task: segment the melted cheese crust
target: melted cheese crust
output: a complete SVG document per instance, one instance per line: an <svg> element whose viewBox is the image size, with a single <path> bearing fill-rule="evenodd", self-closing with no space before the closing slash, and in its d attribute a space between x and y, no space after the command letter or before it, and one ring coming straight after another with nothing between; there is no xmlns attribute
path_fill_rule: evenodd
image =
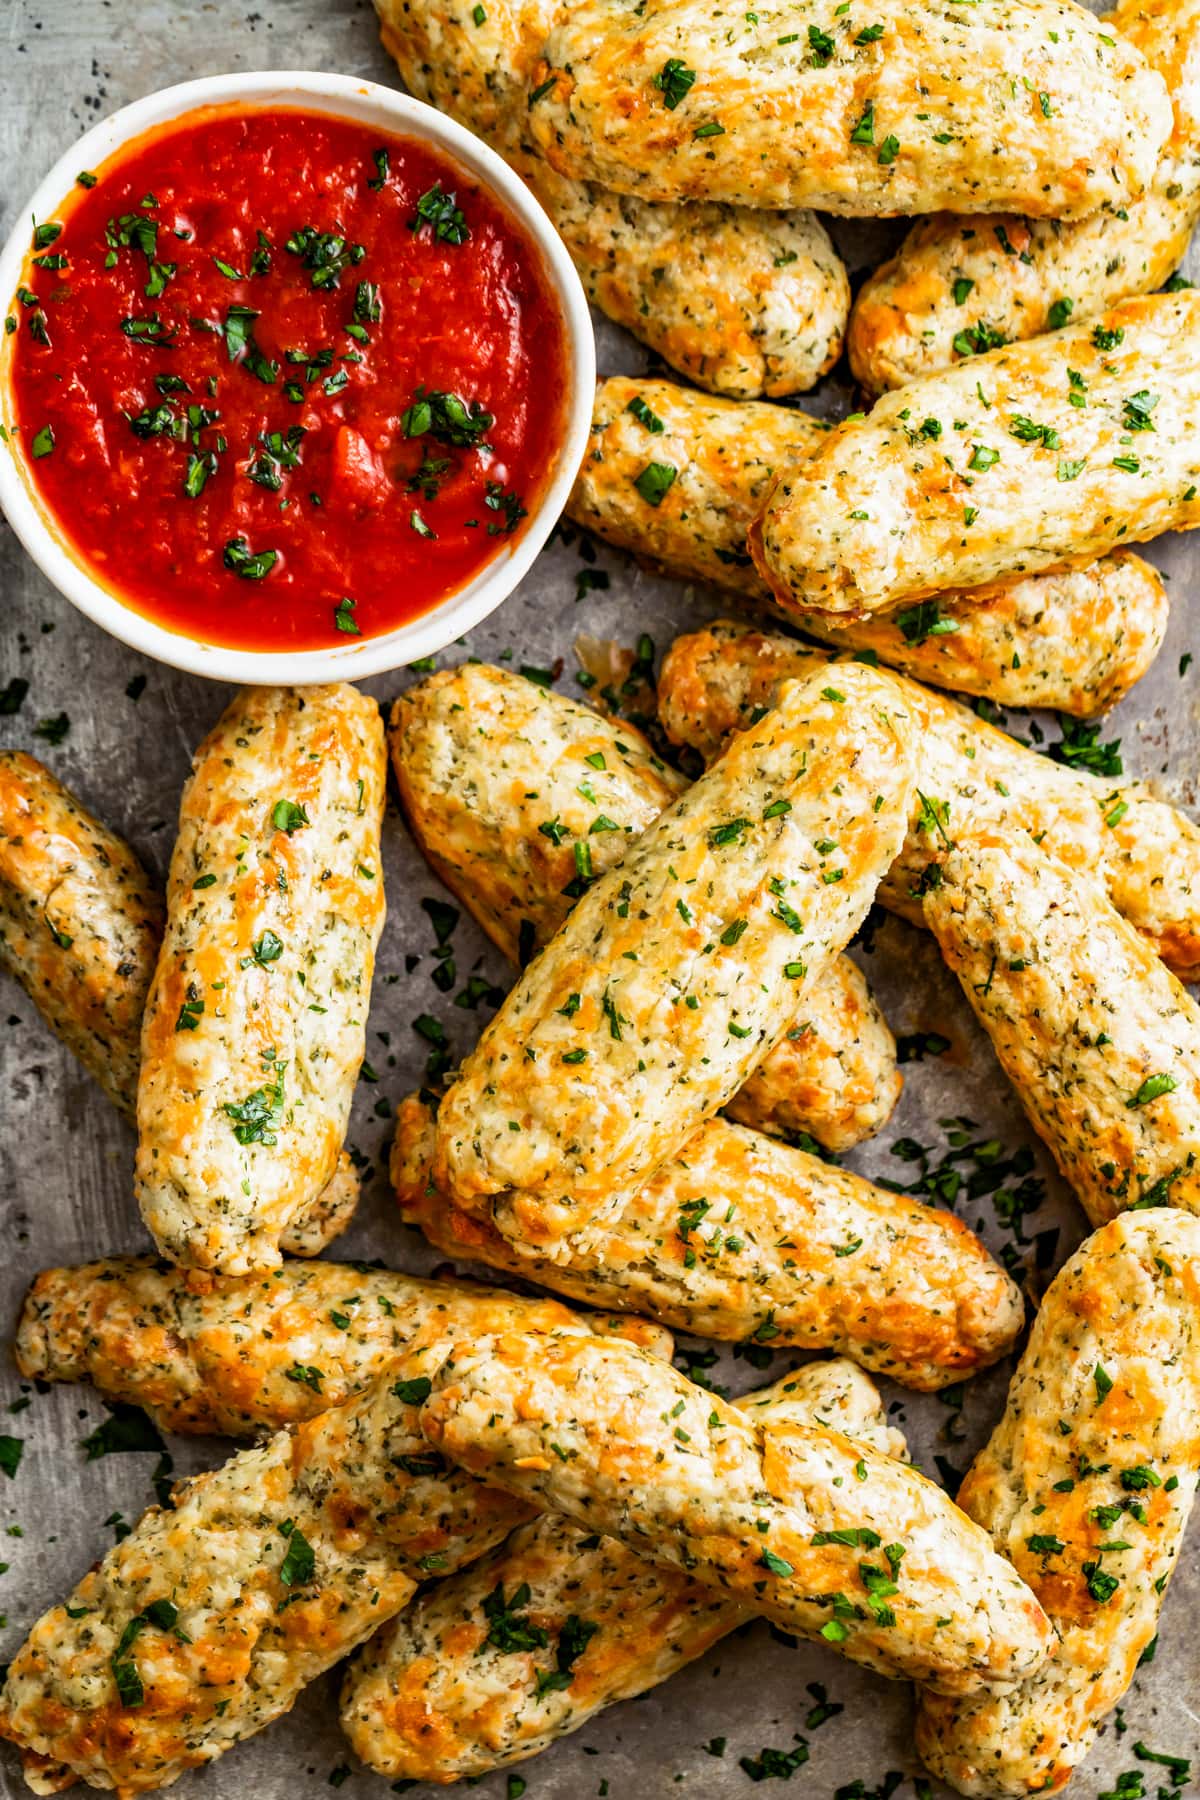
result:
<svg viewBox="0 0 1200 1800"><path fill-rule="evenodd" d="M921 793L948 806L947 836L989 825L1008 832L1025 831L1069 867L1098 874L1118 911L1150 942L1170 968L1184 981L1200 975L1200 828L1180 810L1159 800L1143 784L1112 786L1108 780L1059 765L1021 745L962 706L896 676L920 725ZM712 757L727 738L772 704L779 683L812 666L815 653L789 639L726 621L676 640L665 660L658 684L660 714L668 737ZM880 898L888 907L917 923L923 920L917 889L936 845L929 830L913 828L899 858L882 883Z"/></svg>
<svg viewBox="0 0 1200 1800"><path fill-rule="evenodd" d="M870 393L901 386L972 354L973 344L1031 338L1071 318L1091 317L1124 299L1158 289L1181 262L1200 212L1200 0L1125 0L1102 22L1136 49L1166 80L1175 126L1147 191L1120 207L1107 205L1079 221L1038 220L1011 213L965 223L946 214L917 222L894 258L875 271L859 291L851 316L847 345L854 376Z"/></svg>
<svg viewBox="0 0 1200 1800"><path fill-rule="evenodd" d="M1127 1690L1156 1625L1193 1502L1200 1459L1200 1219L1160 1207L1119 1217L1089 1237L1056 1278L1043 1300L1009 1394L1007 1412L968 1473L958 1498L1037 1593L1060 1637L1056 1653L1034 1677L1007 1691L951 1700L925 1693L917 1717L917 1747L930 1770L962 1794L988 1800L1058 1792L1087 1753L1101 1720Z"/></svg>
<svg viewBox="0 0 1200 1800"><path fill-rule="evenodd" d="M1057 218L1080 217L1107 203L1120 204L1146 187L1172 125L1165 85L1135 51L1071 7L1044 0L983 0L968 12L948 0L913 8L887 0L871 16L883 32L865 42L859 24L826 0L773 0L749 13L714 8L704 0L646 0L634 10L619 0L582 0L556 21L533 76L527 129L545 156L563 173L655 200L706 198L767 208L801 205L852 216L1011 209ZM663 73L673 57L695 75L680 96Z"/></svg>
<svg viewBox="0 0 1200 1800"><path fill-rule="evenodd" d="M1193 348L1200 331L1200 294L1185 292L1128 300L1096 319L974 358L882 398L864 421L845 423L831 432L813 456L783 475L750 537L756 565L784 610L860 616L952 588L968 587L1100 556L1119 546L1200 525L1200 369Z"/></svg>
<svg viewBox="0 0 1200 1800"><path fill-rule="evenodd" d="M421 1411L422 1426L433 1445L467 1469L706 1582L800 1637L823 1638L842 1654L892 1677L921 1679L945 1693L970 1692L986 1680L1007 1685L1035 1671L1047 1655L1051 1634L1041 1608L1013 1570L939 1488L907 1466L816 1426L776 1425L770 1429L633 1347L527 1334L455 1346ZM898 1571L882 1611L868 1597L887 1576L883 1546L889 1545Z"/></svg>
<svg viewBox="0 0 1200 1800"><path fill-rule="evenodd" d="M138 1103L137 1195L143 1218L163 1253L190 1266L237 1274L275 1266L287 1225L324 1189L338 1162L363 1049L375 950L384 916L380 844L386 758L377 703L347 685L298 689L252 689L238 695L198 751L184 792L168 887L167 928L144 1017Z"/></svg>
<svg viewBox="0 0 1200 1800"><path fill-rule="evenodd" d="M671 1569L645 1560L616 1539L590 1535L559 1515L548 1514L516 1532L492 1554L427 1591L392 1625L379 1632L352 1666L343 1685L340 1721L354 1751L371 1769L388 1777L445 1782L478 1776L527 1758L582 1727L600 1710L667 1680L749 1616L735 1602ZM893 1456L907 1457L903 1436L888 1426L879 1390L853 1362L835 1359L811 1363L736 1404L768 1430L776 1422L820 1425ZM529 1597L518 1610L544 1641L524 1648L495 1641L488 1606L498 1592L510 1602L525 1590ZM571 1666L569 1684L546 1684L538 1677L555 1670L558 1646L571 1647L572 1621L584 1621L594 1632Z"/></svg>
<svg viewBox="0 0 1200 1800"><path fill-rule="evenodd" d="M431 1179L434 1121L424 1098L414 1094L399 1105L390 1174L404 1215L449 1255L480 1261L595 1306L637 1309L674 1328L722 1340L845 1351L866 1367L916 1389L937 1390L1005 1355L1024 1326L1024 1305L1018 1289L974 1235L953 1214L874 1187L861 1177L721 1120L712 1120L614 1214L541 1250L461 1210Z"/></svg>
<svg viewBox="0 0 1200 1800"><path fill-rule="evenodd" d="M638 731L500 669L476 662L437 673L399 697L392 712L388 738L397 784L414 837L433 868L512 961L522 961L549 941L586 885L577 857L597 876L619 862L627 847L688 786L684 779L661 760ZM731 1114L752 1127L785 1134L808 1132L829 1150L845 1150L882 1127L901 1092L894 1040L856 964L837 956L807 996L784 1037L756 1068L730 1104Z"/></svg>
<svg viewBox="0 0 1200 1800"><path fill-rule="evenodd" d="M914 751L908 718L892 678L847 664L836 689L819 675L785 689L778 707L630 846L622 862L590 887L546 950L528 967L467 1060L439 1110L436 1172L463 1205L485 1217L495 1208L535 1241L579 1227L669 1158L703 1121L727 1102L791 1024L797 1006L862 920L881 874L899 849L913 790Z"/></svg>

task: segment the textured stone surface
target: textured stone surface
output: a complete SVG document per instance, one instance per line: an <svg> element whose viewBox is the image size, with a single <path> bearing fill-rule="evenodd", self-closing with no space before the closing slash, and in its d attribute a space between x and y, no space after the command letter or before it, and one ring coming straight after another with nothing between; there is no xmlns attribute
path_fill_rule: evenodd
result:
<svg viewBox="0 0 1200 1800"><path fill-rule="evenodd" d="M905 1772L899 1800L914 1796L909 1695L813 1647L788 1648L760 1627L736 1636L664 1689L614 1712L521 1770L531 1800L657 1800L682 1792L729 1800L750 1791L739 1759L807 1737L811 1754L792 1791L824 1800L842 1787L867 1800L891 1770ZM3 10L6 76L0 88L4 231L63 147L102 114L175 80L231 69L308 67L389 79L369 6L355 0L279 0L271 12L167 0L9 0ZM31 684L21 711L0 719L0 743L32 747L161 873L170 854L178 796L191 751L226 699L218 687L143 661L92 627L50 589L0 522L0 686L17 675ZM6 983L0 996L0 1196L6 1240L0 1307L3 1332L38 1268L145 1245L131 1197L132 1136L18 991ZM113 1541L112 1514L135 1518L150 1498L154 1455L124 1455L88 1463L79 1442L105 1415L89 1390L52 1390L10 1419L2 1408L21 1393L10 1364L0 1363L0 1431L26 1439L17 1479L0 1483L0 1657ZM918 1170L891 1151L906 1136L944 1156L950 1115L972 1119L971 1137L1017 1147L1031 1134L929 941L892 920L866 963L897 1033L937 1030L953 1040L946 1057L911 1064L902 1106L881 1139L849 1159L864 1172L913 1180ZM647 630L662 650L673 635L724 608L716 597L642 575L615 553L599 552L611 585L575 600L580 548L559 543L544 555L520 592L468 642L471 655L562 669L559 686L573 693L578 632L630 643ZM440 893L391 810L386 827L387 922L372 1008L368 1055L380 1079L360 1084L351 1140L380 1169L392 1103L419 1080L427 1050L410 1024L422 1012L443 1018L455 1050L466 1050L485 1015L458 1007L432 985L434 935L419 900ZM1155 670L1103 730L1121 738L1127 766L1188 807L1196 805L1200 663L1180 674L1180 659L1195 639L1188 592L1200 577L1200 540L1156 543L1149 553L1171 576L1176 616ZM1200 1657L1192 1622L1200 1597L1195 1528L1164 1614L1161 1648L1128 1697L1124 1736L1111 1722L1071 1793L1094 1800L1136 1764L1134 1740L1200 1762ZM335 1725L333 1677L305 1695L289 1719L178 1789L217 1800L288 1800L327 1792L331 1775L351 1762ZM1003 1405L1004 1370L971 1384L959 1411L935 1397L892 1396L922 1465L964 1467ZM427 1270L436 1260L397 1220L378 1173L339 1252ZM1082 1216L1037 1154L1047 1198L1026 1224L1019 1256L1053 1270L1082 1235ZM453 938L458 989L475 970L504 982L502 962L465 918ZM964 1183L957 1208L997 1249L1015 1242L988 1196L970 1198ZM852 270L874 260L893 230L839 230ZM643 365L639 349L609 329L601 333L601 369L631 371ZM179 1472L209 1465L225 1453L219 1442L170 1444ZM845 1709L817 1729L805 1728L816 1682ZM740 1390L762 1379L746 1362L724 1358L721 1377ZM380 1796L388 1785L358 1769L346 1774L347 1795ZM65 710L71 730L58 746L37 740L37 725ZM26 1792L12 1755L0 1751L0 1793ZM405 683L401 671L369 685L384 700ZM847 394L831 383L821 407L845 410ZM509 1793L502 1774L480 1785L489 1800ZM131 677L146 678L137 701L126 694ZM1147 1792L1156 1793L1160 1770L1146 1767ZM721 1758L703 1747L726 1739Z"/></svg>

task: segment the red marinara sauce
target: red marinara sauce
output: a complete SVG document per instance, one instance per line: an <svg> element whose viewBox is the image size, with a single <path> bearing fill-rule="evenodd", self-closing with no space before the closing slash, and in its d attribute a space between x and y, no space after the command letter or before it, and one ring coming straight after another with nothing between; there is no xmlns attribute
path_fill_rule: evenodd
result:
<svg viewBox="0 0 1200 1800"><path fill-rule="evenodd" d="M245 649L309 649L384 632L428 610L489 562L533 508L563 439L567 356L561 318L536 249L494 196L424 144L312 111L217 109L143 137L79 187L60 217L36 229L31 265L11 310L10 375L21 444L34 481L88 571L140 612L191 636Z"/></svg>

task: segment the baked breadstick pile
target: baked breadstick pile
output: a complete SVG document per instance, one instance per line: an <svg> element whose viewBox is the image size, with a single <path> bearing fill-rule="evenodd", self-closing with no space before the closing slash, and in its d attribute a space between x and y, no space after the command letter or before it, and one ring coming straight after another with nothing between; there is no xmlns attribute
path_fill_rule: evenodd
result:
<svg viewBox="0 0 1200 1800"><path fill-rule="evenodd" d="M41 1271L14 1333L20 1372L144 1409L166 1431L239 1440L228 1460L180 1485L31 1627L0 1688L0 1736L18 1746L29 1787L153 1792L267 1727L342 1662L338 1716L352 1754L394 1783L469 1781L524 1760L663 1681L755 1618L915 1690L914 1747L932 1776L983 1800L1061 1791L1152 1644L1200 1475L1200 1008L1182 983L1200 977L1200 827L1146 786L1054 761L986 720L988 706L1046 707L1088 721L1123 699L1152 664L1168 625L1164 579L1132 546L1200 524L1200 298L1168 278L1200 213L1200 11L1195 0L1125 4L1101 21L1068 0L880 0L870 14L787 2L732 16L688 0L511 0L472 7L377 0L384 40L409 88L492 142L551 214L595 303L691 385L656 374L605 378L567 514L580 530L743 609L675 637L658 672L652 721L473 658L411 680L385 710L347 684L238 693L194 755L165 886L32 755L0 753L0 961L138 1134L132 1193L148 1252ZM934 943L1092 1230L1036 1301L953 1210L870 1180L840 1160L884 1129L902 1092L901 1052L850 946L876 902ZM321 1258L359 1203L346 1140L384 919L384 811L389 772L414 846L512 967L508 990L459 1066L392 1095L389 1218L500 1285ZM877 1381L935 1395L1014 1358L1006 1407L955 1496L914 1466ZM732 1401L674 1366L674 1334L809 1358ZM918 220L856 297L819 213ZM851 371L873 405L834 423L783 405L833 367L847 333Z"/></svg>

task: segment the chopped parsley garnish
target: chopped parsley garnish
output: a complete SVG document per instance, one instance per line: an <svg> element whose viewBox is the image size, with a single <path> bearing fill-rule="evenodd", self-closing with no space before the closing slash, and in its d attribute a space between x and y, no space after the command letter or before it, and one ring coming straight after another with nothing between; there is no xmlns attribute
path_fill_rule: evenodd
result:
<svg viewBox="0 0 1200 1800"><path fill-rule="evenodd" d="M465 400L453 392L430 391L418 386L413 401L401 416L401 428L406 438L414 438L430 435L438 441L456 447L479 447L487 430L494 424L494 416L474 400Z"/></svg>
<svg viewBox="0 0 1200 1800"><path fill-rule="evenodd" d="M1127 1099L1126 1106L1131 1109L1139 1108L1178 1088L1178 1079L1171 1074L1164 1072L1150 1075L1140 1085L1136 1092Z"/></svg>
<svg viewBox="0 0 1200 1800"><path fill-rule="evenodd" d="M419 197L416 206L416 216L408 224L415 233L428 226L431 230L434 241L443 242L455 247L460 246L470 238L470 230L455 193L443 191L440 181Z"/></svg>
<svg viewBox="0 0 1200 1800"><path fill-rule="evenodd" d="M334 611L334 622L337 630L348 635L361 635L361 629L354 616L356 602L346 595L338 603Z"/></svg>
<svg viewBox="0 0 1200 1800"><path fill-rule="evenodd" d="M652 506L659 507L678 475L678 469L672 464L650 461L633 482L642 499Z"/></svg>
<svg viewBox="0 0 1200 1800"><path fill-rule="evenodd" d="M253 324L261 315L256 309L236 305L228 308L222 329L228 358L231 363L237 363L265 385L272 385L278 378L280 366L266 357L256 343L252 329Z"/></svg>
<svg viewBox="0 0 1200 1800"><path fill-rule="evenodd" d="M205 1003L202 990L195 982L188 982L175 1027L175 1031L195 1031L205 1010Z"/></svg>
<svg viewBox="0 0 1200 1800"><path fill-rule="evenodd" d="M938 600L932 599L899 610L895 615L895 622L906 642L912 645L919 645L931 637L953 634L961 629L959 621L944 617Z"/></svg>
<svg viewBox="0 0 1200 1800"><path fill-rule="evenodd" d="M301 463L300 447L306 434L305 427L291 426L284 432L277 430L262 432L259 436L257 453L249 465L247 472L250 480L270 491L279 492L283 486L283 474L297 469Z"/></svg>
<svg viewBox="0 0 1200 1800"><path fill-rule="evenodd" d="M245 580L261 580L268 576L278 561L279 552L273 549L252 553L245 537L238 536L228 541L223 548L223 563L226 568Z"/></svg>
<svg viewBox="0 0 1200 1800"><path fill-rule="evenodd" d="M696 81L697 72L685 65L681 59L673 57L668 59L652 80L653 86L663 94L666 107L672 111L682 102Z"/></svg>
<svg viewBox="0 0 1200 1800"><path fill-rule="evenodd" d="M793 1773L805 1765L809 1758L809 1747L806 1741L797 1734L792 1734L797 1737L795 1749L783 1750L768 1746L763 1747L757 1757L743 1756L739 1758L739 1766L752 1782L758 1783L768 1779L790 1780ZM823 1635L829 1634L832 1623L823 1629ZM843 1629L840 1636L847 1635Z"/></svg>
<svg viewBox="0 0 1200 1800"><path fill-rule="evenodd" d="M808 25L807 32L809 48L813 63L817 67L826 67L836 52L836 43L833 37L814 25Z"/></svg>
<svg viewBox="0 0 1200 1800"><path fill-rule="evenodd" d="M315 1571L315 1552L299 1528L289 1521L278 1528L287 1541L287 1549L279 1569L280 1582L286 1587L304 1586L313 1579Z"/></svg>
<svg viewBox="0 0 1200 1800"><path fill-rule="evenodd" d="M752 825L748 817L739 817L710 828L708 835L708 843L710 847L716 848L740 841L742 834Z"/></svg>
<svg viewBox="0 0 1200 1800"><path fill-rule="evenodd" d="M110 1667L121 1704L125 1709L140 1706L145 1700L144 1686L132 1654L133 1645L144 1629L150 1627L172 1633L185 1644L191 1641L178 1626L178 1610L171 1600L163 1598L153 1602L127 1622L116 1647L111 1654Z"/></svg>
<svg viewBox="0 0 1200 1800"><path fill-rule="evenodd" d="M274 803L271 814L271 823L276 830L283 830L290 836L298 829L310 823L309 815L303 805L287 799L281 799Z"/></svg>
<svg viewBox="0 0 1200 1800"><path fill-rule="evenodd" d="M304 1365L298 1362L284 1372L285 1378L295 1383L309 1387L315 1393L321 1393L324 1373L321 1369L313 1365Z"/></svg>
<svg viewBox="0 0 1200 1800"><path fill-rule="evenodd" d="M626 410L638 420L646 430L653 434L661 434L665 428L663 422L640 396L635 396L628 404Z"/></svg>
<svg viewBox="0 0 1200 1800"><path fill-rule="evenodd" d="M311 274L311 286L323 290L339 287L341 274L348 268L361 263L367 252L362 244L349 245L341 234L319 232L311 225L302 226L287 239L285 247L289 253L299 257Z"/></svg>
<svg viewBox="0 0 1200 1800"><path fill-rule="evenodd" d="M873 101L868 101L858 121L851 132L849 141L854 144L865 145L874 145L875 118Z"/></svg>
<svg viewBox="0 0 1200 1800"><path fill-rule="evenodd" d="M1002 347L1008 342L1007 338L986 321L979 321L975 326L966 328L955 335L952 341L952 346L956 354L965 357L990 351Z"/></svg>
<svg viewBox="0 0 1200 1800"><path fill-rule="evenodd" d="M547 1647L550 1639L544 1628L530 1623L524 1611L532 1597L529 1583L522 1583L506 1598L502 1584L498 1584L482 1602L481 1608L490 1625L484 1642L505 1654L525 1652Z"/></svg>
<svg viewBox="0 0 1200 1800"><path fill-rule="evenodd" d="M503 514L502 521L488 523L488 536L512 533L527 515L527 510L514 490L505 489L499 482L487 481L485 489L485 507L491 511Z"/></svg>
<svg viewBox="0 0 1200 1800"><path fill-rule="evenodd" d="M790 1577L794 1571L792 1565L774 1552L767 1548L762 1551L761 1558L762 1565L771 1573L782 1578Z"/></svg>
<svg viewBox="0 0 1200 1800"><path fill-rule="evenodd" d="M1126 398L1124 402L1124 415L1122 421L1124 429L1131 432L1144 431L1151 431L1155 429L1151 416L1159 403L1160 396L1143 389Z"/></svg>
<svg viewBox="0 0 1200 1800"><path fill-rule="evenodd" d="M1060 438L1057 430L1050 426L1038 423L1023 415L1014 415L1009 427L1010 435L1022 442L1034 443L1039 442L1047 449L1056 449L1060 447Z"/></svg>
<svg viewBox="0 0 1200 1800"><path fill-rule="evenodd" d="M1083 1562L1082 1570L1087 1582L1087 1590L1092 1599L1099 1604L1107 1604L1116 1592L1120 1584L1119 1578L1104 1572L1099 1559Z"/></svg>
<svg viewBox="0 0 1200 1800"><path fill-rule="evenodd" d="M1099 741L1100 724L1070 718L1059 714L1061 742L1048 746L1048 754L1051 759L1070 767L1085 769L1102 776L1115 777L1123 773L1123 764L1120 754L1120 740L1103 743Z"/></svg>
<svg viewBox="0 0 1200 1800"><path fill-rule="evenodd" d="M271 1056L263 1058L268 1072L275 1077L272 1086L263 1085L252 1091L240 1102L223 1102L222 1109L233 1125L234 1135L240 1145L262 1144L268 1146L277 1145L284 1104L284 1078L287 1064Z"/></svg>
<svg viewBox="0 0 1200 1800"><path fill-rule="evenodd" d="M548 1692L563 1691L572 1684L574 1666L600 1628L597 1622L582 1619L575 1613L567 1615L560 1632L556 1652L556 1666L553 1671L536 1671L536 1693L539 1698Z"/></svg>

